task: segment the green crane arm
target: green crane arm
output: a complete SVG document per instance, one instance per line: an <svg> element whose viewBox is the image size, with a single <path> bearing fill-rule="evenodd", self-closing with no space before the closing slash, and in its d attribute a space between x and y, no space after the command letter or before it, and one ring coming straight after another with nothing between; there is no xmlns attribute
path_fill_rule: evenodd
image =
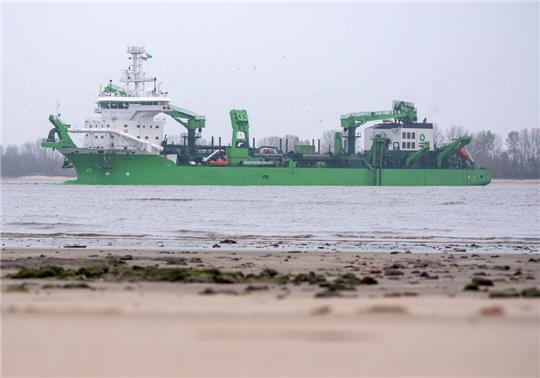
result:
<svg viewBox="0 0 540 378"><path fill-rule="evenodd" d="M393 101L392 110L354 113L351 113L341 116L341 127L347 131L347 150L350 155L355 153L356 133L356 128L366 123L371 121L393 119L401 119L408 123L417 121L417 112L414 104L403 101Z"/></svg>
<svg viewBox="0 0 540 378"><path fill-rule="evenodd" d="M73 141L69 135L67 130L70 126L64 123L57 117L50 115L48 120L55 126L51 130L47 139L41 140L41 146L44 148L75 148L76 146ZM55 138L55 134L57 135L58 139Z"/></svg>
<svg viewBox="0 0 540 378"><path fill-rule="evenodd" d="M456 139L451 143L446 146L437 156L437 167L442 169L443 164L449 156L456 153L469 143L470 143L473 137L465 135Z"/></svg>
<svg viewBox="0 0 540 378"><path fill-rule="evenodd" d="M247 111L243 109L234 109L230 111L230 116L233 133L232 134L231 146L234 148L238 147L238 143L243 143L247 148L249 145L249 121Z"/></svg>
<svg viewBox="0 0 540 378"><path fill-rule="evenodd" d="M130 96L131 94L131 92L123 88L118 86L111 83L110 83L104 88L104 92L113 94L117 95L126 96Z"/></svg>
<svg viewBox="0 0 540 378"><path fill-rule="evenodd" d="M201 129L205 127L205 116L199 116L192 112L188 110L183 109L174 105L170 105L170 110L164 112L173 118L173 119L181 124L189 130Z"/></svg>
<svg viewBox="0 0 540 378"><path fill-rule="evenodd" d="M418 160L422 157L428 152L430 147L429 143L425 143L425 145L420 149L410 154L407 158L405 163L405 167L409 167L413 162Z"/></svg>
<svg viewBox="0 0 540 378"><path fill-rule="evenodd" d="M394 101L392 110L379 111L367 112L351 113L341 116L341 127L347 129L352 127L356 128L368 122L372 121L394 119L404 119L411 122L417 122L417 112L414 104L403 101Z"/></svg>

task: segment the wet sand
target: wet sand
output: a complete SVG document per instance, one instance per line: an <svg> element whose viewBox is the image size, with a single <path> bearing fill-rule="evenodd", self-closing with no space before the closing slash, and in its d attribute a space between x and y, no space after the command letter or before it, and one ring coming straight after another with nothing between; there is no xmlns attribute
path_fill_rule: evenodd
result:
<svg viewBox="0 0 540 378"><path fill-rule="evenodd" d="M540 253L503 254L473 253L421 253L287 252L216 250L211 251L50 249L42 251L4 248L2 254L2 376L505 376L538 376L540 372L540 302L533 288L540 289ZM52 266L62 267L65 277L34 278L30 275ZM210 280L198 273L207 270L213 272ZM87 277L78 270L82 267L95 277ZM189 277L163 274L190 272ZM8 278L26 271L26 278Z"/></svg>

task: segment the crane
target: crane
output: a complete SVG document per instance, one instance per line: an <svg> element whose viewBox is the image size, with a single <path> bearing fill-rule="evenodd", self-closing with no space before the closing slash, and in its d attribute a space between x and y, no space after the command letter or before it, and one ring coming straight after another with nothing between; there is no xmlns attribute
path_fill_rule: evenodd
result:
<svg viewBox="0 0 540 378"><path fill-rule="evenodd" d="M393 119L405 123L417 122L417 111L413 103L402 101L393 101L392 110L350 113L341 116L341 126L347 133L347 140L348 154L355 154L356 134L356 129L366 123L372 121Z"/></svg>
<svg viewBox="0 0 540 378"><path fill-rule="evenodd" d="M196 154L196 131L201 132L205 125L205 116L199 116L192 112L188 110L183 109L174 105L170 105L168 110L163 112L168 115L187 129L188 154L192 156Z"/></svg>

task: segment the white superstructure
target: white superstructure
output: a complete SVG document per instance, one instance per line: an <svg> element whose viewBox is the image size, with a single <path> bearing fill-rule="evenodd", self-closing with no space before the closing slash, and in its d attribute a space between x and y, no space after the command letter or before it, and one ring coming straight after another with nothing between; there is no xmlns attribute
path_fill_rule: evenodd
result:
<svg viewBox="0 0 540 378"><path fill-rule="evenodd" d="M126 49L130 57L130 65L123 73L122 81L124 86L117 86L110 82L99 94L95 111L100 116L87 118L82 129L69 129L70 133L82 135L82 141L79 147L91 150L103 150L144 151L154 153L160 151L164 135L165 118L158 115L170 110L170 100L167 95L156 87L156 78L147 77L143 70L143 63L152 56L146 52L144 47L130 46Z"/></svg>
<svg viewBox="0 0 540 378"><path fill-rule="evenodd" d="M429 123L411 123L409 124L393 123L388 122L368 127L364 130L363 137L363 145L364 151L370 150L372 145L372 137L377 134L384 136L390 139L389 150L396 150L413 151L418 150L423 147L427 143L429 143L429 149L434 151L433 136L433 124Z"/></svg>

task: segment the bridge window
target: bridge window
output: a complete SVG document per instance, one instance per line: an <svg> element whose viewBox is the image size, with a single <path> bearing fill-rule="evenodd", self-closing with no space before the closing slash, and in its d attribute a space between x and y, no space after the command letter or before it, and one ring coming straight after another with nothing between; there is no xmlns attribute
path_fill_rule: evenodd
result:
<svg viewBox="0 0 540 378"><path fill-rule="evenodd" d="M402 139L406 139L406 132L402 132Z"/></svg>
<svg viewBox="0 0 540 378"><path fill-rule="evenodd" d="M412 142L411 145L412 147L410 148L415 149L415 142Z"/></svg>
<svg viewBox="0 0 540 378"><path fill-rule="evenodd" d="M402 149L405 149L406 147L406 142L402 142Z"/></svg>
<svg viewBox="0 0 540 378"><path fill-rule="evenodd" d="M415 132L412 132L412 139L415 139Z"/></svg>

